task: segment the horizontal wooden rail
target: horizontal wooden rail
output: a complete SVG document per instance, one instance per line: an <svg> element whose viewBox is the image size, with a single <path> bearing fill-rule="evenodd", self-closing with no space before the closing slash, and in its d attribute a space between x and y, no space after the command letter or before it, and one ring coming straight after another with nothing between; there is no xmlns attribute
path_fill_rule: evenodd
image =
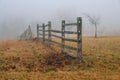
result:
<svg viewBox="0 0 120 80"><path fill-rule="evenodd" d="M64 40L74 42L78 42L78 40L74 39L63 38Z"/></svg>
<svg viewBox="0 0 120 80"><path fill-rule="evenodd" d="M51 40L51 42L59 45L63 45L61 43Z"/></svg>
<svg viewBox="0 0 120 80"><path fill-rule="evenodd" d="M43 34L39 33L39 35L43 36Z"/></svg>
<svg viewBox="0 0 120 80"><path fill-rule="evenodd" d="M48 25L44 25L44 27L48 27ZM39 28L43 28L43 26L39 26Z"/></svg>
<svg viewBox="0 0 120 80"><path fill-rule="evenodd" d="M39 26L39 28L42 28L44 26Z"/></svg>
<svg viewBox="0 0 120 80"><path fill-rule="evenodd" d="M49 26L47 25L49 24L45 25L45 27Z"/></svg>
<svg viewBox="0 0 120 80"><path fill-rule="evenodd" d="M65 26L76 26L78 24L76 23L66 23Z"/></svg>
<svg viewBox="0 0 120 80"><path fill-rule="evenodd" d="M66 31L63 33L70 34L77 34L77 32L70 31ZM49 31L57 33L61 33L62 31L55 30L51 30ZM47 32L50 30L46 30L44 31ZM44 30L39 30L39 31L43 31Z"/></svg>
<svg viewBox="0 0 120 80"><path fill-rule="evenodd" d="M43 27L38 27L38 31L40 29L43 29Z"/></svg>
<svg viewBox="0 0 120 80"><path fill-rule="evenodd" d="M51 34L51 36L58 38L63 38L60 36L56 36L58 35Z"/></svg>
<svg viewBox="0 0 120 80"><path fill-rule="evenodd" d="M45 32L48 32L50 30L45 30Z"/></svg>
<svg viewBox="0 0 120 80"><path fill-rule="evenodd" d="M62 31L56 30L51 30L51 32L60 33L62 33Z"/></svg>
<svg viewBox="0 0 120 80"><path fill-rule="evenodd" d="M77 32L69 31L65 31L66 34L77 34Z"/></svg>
<svg viewBox="0 0 120 80"><path fill-rule="evenodd" d="M48 32L50 30L45 30L45 32ZM40 30L38 31L42 31L44 30Z"/></svg>
<svg viewBox="0 0 120 80"><path fill-rule="evenodd" d="M77 48L71 46L65 45L63 46L66 48L68 48L73 50L77 50Z"/></svg>
<svg viewBox="0 0 120 80"><path fill-rule="evenodd" d="M62 51L67 54L69 56L74 57L72 58L77 58L77 55L76 55L65 50Z"/></svg>
<svg viewBox="0 0 120 80"><path fill-rule="evenodd" d="M39 29L38 31L44 31L40 29Z"/></svg>
<svg viewBox="0 0 120 80"><path fill-rule="evenodd" d="M40 36L42 36L44 35L39 33ZM48 34L45 34L45 36L48 36Z"/></svg>
<svg viewBox="0 0 120 80"><path fill-rule="evenodd" d="M78 40L74 39L63 38L64 40L74 42L78 42ZM50 35L57 38L61 38L62 40L62 37L57 35L52 34Z"/></svg>

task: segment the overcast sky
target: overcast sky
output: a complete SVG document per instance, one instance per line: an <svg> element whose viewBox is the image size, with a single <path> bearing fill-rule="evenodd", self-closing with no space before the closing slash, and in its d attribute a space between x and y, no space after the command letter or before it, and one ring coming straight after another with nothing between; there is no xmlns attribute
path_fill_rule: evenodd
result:
<svg viewBox="0 0 120 80"><path fill-rule="evenodd" d="M99 30L98 31L99 34L120 34L120 0L0 0L0 37L10 37L17 36L25 30L29 24L30 24L34 32L35 32L37 22L38 23L40 24L44 22L47 23L47 21L51 20L53 25L52 27L54 28L61 29L61 20L64 19L68 22L76 21L76 17L78 16L83 17L83 33L86 35L93 34L94 32L94 28L87 20L84 16L83 14L85 13L89 14L93 16L99 16L100 18L100 23L98 27Z"/></svg>

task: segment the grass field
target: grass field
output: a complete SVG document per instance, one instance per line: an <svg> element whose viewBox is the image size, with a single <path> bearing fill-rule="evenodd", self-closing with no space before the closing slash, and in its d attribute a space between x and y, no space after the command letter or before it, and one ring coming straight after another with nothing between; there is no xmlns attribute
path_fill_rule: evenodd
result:
<svg viewBox="0 0 120 80"><path fill-rule="evenodd" d="M96 39L92 37L83 37L83 62L80 64L76 64L76 59L73 59L66 55L60 53L60 47L55 45L51 45L53 46L50 48L47 47L47 44L43 44L42 42L28 41L8 40L0 40L0 80L120 80L120 36L107 36L105 37L100 37ZM73 43L69 43L70 45L75 46L75 44Z"/></svg>

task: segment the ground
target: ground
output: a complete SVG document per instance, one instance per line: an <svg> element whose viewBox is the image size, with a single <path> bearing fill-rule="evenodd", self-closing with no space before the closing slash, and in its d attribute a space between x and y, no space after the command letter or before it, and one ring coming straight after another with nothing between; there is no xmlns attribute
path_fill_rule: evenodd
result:
<svg viewBox="0 0 120 80"><path fill-rule="evenodd" d="M106 36L104 37L100 37L96 39L92 37L83 37L83 62L80 64L77 63L77 60L70 57L64 54L60 53L60 46L59 46L52 44L51 48L48 47L47 44L40 41L39 42L33 41L29 41L9 40L0 40L0 80L120 80L120 36ZM75 44L73 43L69 43L69 45L75 46Z"/></svg>

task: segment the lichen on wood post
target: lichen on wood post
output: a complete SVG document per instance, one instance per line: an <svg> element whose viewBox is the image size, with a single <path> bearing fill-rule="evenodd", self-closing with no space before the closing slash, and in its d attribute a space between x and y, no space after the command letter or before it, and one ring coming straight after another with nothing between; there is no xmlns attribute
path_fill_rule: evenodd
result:
<svg viewBox="0 0 120 80"><path fill-rule="evenodd" d="M62 20L62 30L61 28L62 32L61 37L62 35L61 42L62 42L61 49L61 53L63 53L64 49L65 42L64 37L65 39L65 20Z"/></svg>
<svg viewBox="0 0 120 80"><path fill-rule="evenodd" d="M50 42L51 44L50 40L51 42L51 21L49 21L48 24L48 47L50 47Z"/></svg>
<svg viewBox="0 0 120 80"><path fill-rule="evenodd" d="M42 24L43 30L43 42L45 42L45 24L44 23Z"/></svg>
<svg viewBox="0 0 120 80"><path fill-rule="evenodd" d="M37 40L39 40L39 24L37 24Z"/></svg>
<svg viewBox="0 0 120 80"><path fill-rule="evenodd" d="M79 17L77 19L77 34L78 32L77 37L77 41L78 39L77 44L77 48L78 46L77 52L77 56L80 62L82 61L82 19L83 18Z"/></svg>

